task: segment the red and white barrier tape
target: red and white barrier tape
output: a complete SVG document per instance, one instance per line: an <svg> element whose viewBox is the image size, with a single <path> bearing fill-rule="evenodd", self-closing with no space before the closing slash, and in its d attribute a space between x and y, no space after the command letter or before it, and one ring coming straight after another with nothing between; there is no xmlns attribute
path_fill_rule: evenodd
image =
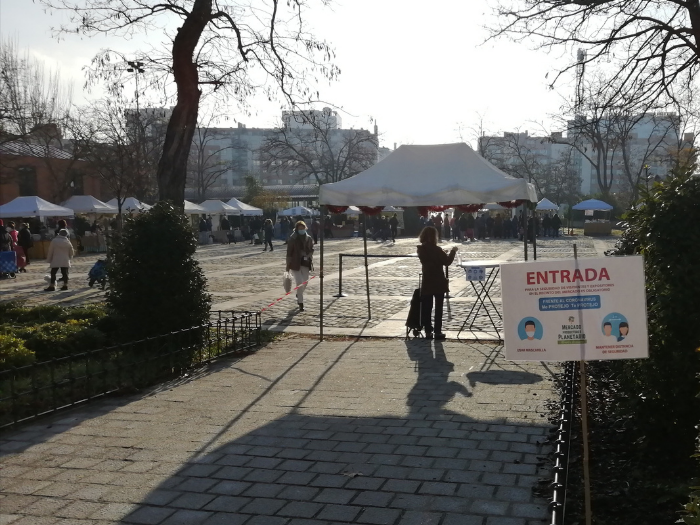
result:
<svg viewBox="0 0 700 525"><path fill-rule="evenodd" d="M309 281L314 279L318 277L319 276L312 276L306 281L302 283L293 289L291 290L283 296L277 299L265 307L260 310L260 314L261 313L265 311L273 306L289 295L308 283Z"/></svg>

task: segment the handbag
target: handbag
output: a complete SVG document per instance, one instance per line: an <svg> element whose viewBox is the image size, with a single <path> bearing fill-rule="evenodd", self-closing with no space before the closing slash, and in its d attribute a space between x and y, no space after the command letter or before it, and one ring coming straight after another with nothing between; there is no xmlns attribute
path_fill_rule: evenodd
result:
<svg viewBox="0 0 700 525"><path fill-rule="evenodd" d="M290 292L292 288L292 277L290 272L289 271L285 271L283 275L283 286L286 293Z"/></svg>

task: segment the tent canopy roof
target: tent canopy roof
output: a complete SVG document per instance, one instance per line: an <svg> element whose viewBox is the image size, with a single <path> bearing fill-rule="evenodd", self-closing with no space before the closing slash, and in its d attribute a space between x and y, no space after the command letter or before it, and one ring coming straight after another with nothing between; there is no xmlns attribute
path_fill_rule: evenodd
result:
<svg viewBox="0 0 700 525"><path fill-rule="evenodd" d="M230 206L239 210L243 216L263 216L263 210L259 208L250 205L242 202L235 198L231 198L226 204Z"/></svg>
<svg viewBox="0 0 700 525"><path fill-rule="evenodd" d="M596 199L588 199L590 200L583 201L573 206L572 210L585 210L604 211L608 211L613 209L612 205Z"/></svg>
<svg viewBox="0 0 700 525"><path fill-rule="evenodd" d="M282 211L277 214L280 216L319 216L320 212L317 210L313 210L309 208L302 206L298 206L296 207L290 208Z"/></svg>
<svg viewBox="0 0 700 525"><path fill-rule="evenodd" d="M42 217L73 217L75 212L71 209L53 204L36 196L25 196L23 197L18 197L4 205L0 206L0 218Z"/></svg>
<svg viewBox="0 0 700 525"><path fill-rule="evenodd" d="M74 195L64 202L63 201L62 206L71 209L76 213L114 214L117 214L117 207L109 205L90 195Z"/></svg>
<svg viewBox="0 0 700 525"><path fill-rule="evenodd" d="M319 202L324 205L347 206L436 206L498 202L521 200L537 201L535 188L525 180L509 176L478 155L465 142L439 145L403 145L372 167L348 179L320 186Z"/></svg>
<svg viewBox="0 0 700 525"><path fill-rule="evenodd" d="M207 211L199 205L191 202L187 200L184 200L184 212L186 215L205 214Z"/></svg>
<svg viewBox="0 0 700 525"><path fill-rule="evenodd" d="M128 197L123 200L122 206L122 212L134 212L145 211L149 210L152 206L141 202L137 199L133 197ZM116 197L107 202L108 205L118 208L118 203Z"/></svg>
<svg viewBox="0 0 700 525"><path fill-rule="evenodd" d="M211 199L203 202L199 205L203 208L209 213L227 215L241 215L241 211L236 208L232 207L220 200L215 199Z"/></svg>
<svg viewBox="0 0 700 525"><path fill-rule="evenodd" d="M543 198L538 204L536 207L536 210L559 210L559 206L553 203L549 200L545 198Z"/></svg>

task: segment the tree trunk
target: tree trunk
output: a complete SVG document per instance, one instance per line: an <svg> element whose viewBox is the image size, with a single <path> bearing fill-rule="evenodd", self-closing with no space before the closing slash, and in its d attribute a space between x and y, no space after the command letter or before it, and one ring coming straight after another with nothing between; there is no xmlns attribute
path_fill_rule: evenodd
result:
<svg viewBox="0 0 700 525"><path fill-rule="evenodd" d="M173 72L177 90L177 101L167 128L162 156L159 163L157 176L160 200L170 200L177 206L184 206L184 191L186 182L188 158L197 122L199 101L201 94L199 87L197 66L192 59L203 30L210 21L212 10L212 0L195 0L191 11L178 31L173 44Z"/></svg>

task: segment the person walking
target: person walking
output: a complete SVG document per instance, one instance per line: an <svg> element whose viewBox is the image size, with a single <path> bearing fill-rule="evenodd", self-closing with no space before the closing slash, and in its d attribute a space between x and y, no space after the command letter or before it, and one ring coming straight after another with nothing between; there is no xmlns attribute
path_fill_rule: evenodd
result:
<svg viewBox="0 0 700 525"><path fill-rule="evenodd" d="M312 238L308 235L306 224L302 221L298 221L295 226L295 230L288 240L286 259L286 270L290 272L294 278L297 288L296 297L300 312L304 312L303 295L306 285L309 278L309 274L312 267L312 257L314 249L314 243Z"/></svg>
<svg viewBox="0 0 700 525"><path fill-rule="evenodd" d="M29 226L27 223L23 223L19 231L18 236L18 244L22 249L25 262L25 266L30 264L30 261L28 252L31 247L33 247L33 240ZM26 272L26 267L23 271Z"/></svg>
<svg viewBox="0 0 700 525"><path fill-rule="evenodd" d="M448 214L445 211L444 218L444 239L452 239L451 226L450 222L451 220Z"/></svg>
<svg viewBox="0 0 700 525"><path fill-rule="evenodd" d="M200 219L199 224L199 244L202 245L207 244L208 235L207 232L207 224L206 220L203 215Z"/></svg>
<svg viewBox="0 0 700 525"><path fill-rule="evenodd" d="M265 245L263 251L267 251L268 244L271 250L269 251L273 251L273 247L272 243L274 232L274 228L271 219L265 219L263 230L264 228L264 233L265 237L264 241Z"/></svg>
<svg viewBox="0 0 700 525"><path fill-rule="evenodd" d="M398 220L397 213L394 213L394 214L389 220L390 229L391 233L392 241L395 243L398 230L398 226L399 222Z"/></svg>
<svg viewBox="0 0 700 525"><path fill-rule="evenodd" d="M68 290L68 273L74 253L74 249L68 237L68 231L62 228L54 239L50 242L47 259L51 269L51 278L49 287L46 288L45 291L55 291L56 278L59 267L61 271L63 283L61 290Z"/></svg>
<svg viewBox="0 0 700 525"><path fill-rule="evenodd" d="M458 248L454 246L448 254L438 246L438 233L435 227L425 227L419 237L420 244L417 248L417 253L422 266L423 279L421 285L421 323L425 329L427 339L433 339L433 335L436 340L443 340L447 337L442 332L442 317L445 294L449 291L448 281L443 272L443 266L449 266L453 261ZM434 302L435 308L434 322L430 321Z"/></svg>
<svg viewBox="0 0 700 525"><path fill-rule="evenodd" d="M330 215L325 216L324 227L324 236L326 239L333 238L334 236L332 230L332 219ZM302 222L304 221L300 221L298 222ZM295 228L296 230L296 225Z"/></svg>
<svg viewBox="0 0 700 525"><path fill-rule="evenodd" d="M313 238L314 244L318 244L318 235L320 230L320 226L319 223L315 217L314 217L311 224L310 229Z"/></svg>

